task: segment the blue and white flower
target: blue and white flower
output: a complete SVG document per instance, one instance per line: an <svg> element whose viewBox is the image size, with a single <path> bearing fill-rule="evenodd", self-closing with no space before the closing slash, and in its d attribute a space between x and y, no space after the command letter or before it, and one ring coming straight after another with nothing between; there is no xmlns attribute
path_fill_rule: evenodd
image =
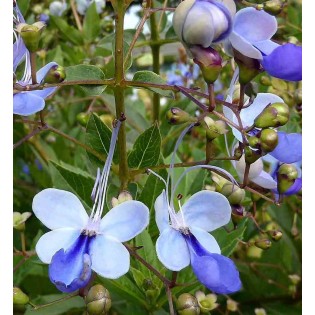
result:
<svg viewBox="0 0 315 315"><path fill-rule="evenodd" d="M97 13L102 13L105 7L106 3L106 1L104 0L76 0L77 7L77 11L82 15L86 15L85 14L90 5L95 1Z"/></svg>
<svg viewBox="0 0 315 315"><path fill-rule="evenodd" d="M191 264L194 272L199 281L209 289L216 293L227 294L235 292L241 289L241 283L238 272L232 260L221 255L220 248L214 237L207 233L227 224L230 220L231 216L231 208L227 199L219 193L205 190L198 192L190 197L182 207L179 200L179 211L176 211L173 204L174 194L179 183L185 174L191 170L198 168L202 168L217 169L230 176L226 171L213 166L205 165L188 168L181 176L176 183L172 183L170 200L167 193L170 176L173 177L174 153L170 168L167 183L165 182L166 188L155 201L156 221L160 234L156 244L157 255L160 261L169 269L175 271L179 271ZM183 131L176 144L174 152L176 151L183 137L192 126L192 125Z"/></svg>
<svg viewBox="0 0 315 315"><path fill-rule="evenodd" d="M65 0L61 1L54 1L50 3L49 8L50 14L54 16L62 16L63 14L67 9L67 4Z"/></svg>
<svg viewBox="0 0 315 315"><path fill-rule="evenodd" d="M121 122L118 122L113 131L109 153L102 174L98 174L92 195L95 202L90 216L88 215L79 199L70 192L51 188L43 190L34 197L33 204L33 211L36 216L50 231L41 237L36 245L36 252L41 261L49 265L49 277L53 284L62 292L72 292L87 285L93 271L105 278L116 279L128 272L130 265L130 256L128 251L122 243L130 240L143 231L149 223L149 210L144 204L138 201L127 201L118 205L109 211L105 216L101 219L104 204L109 173L119 129Z"/></svg>

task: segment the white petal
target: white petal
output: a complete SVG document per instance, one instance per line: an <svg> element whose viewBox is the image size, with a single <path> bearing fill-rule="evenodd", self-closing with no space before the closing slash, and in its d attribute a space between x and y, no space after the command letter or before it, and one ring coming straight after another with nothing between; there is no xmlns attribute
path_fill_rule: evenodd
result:
<svg viewBox="0 0 315 315"><path fill-rule="evenodd" d="M270 39L277 31L277 21L275 17L267 13L262 10L257 10L253 8L246 8L237 12L234 18L234 23L233 30L241 36L251 43Z"/></svg>
<svg viewBox="0 0 315 315"><path fill-rule="evenodd" d="M154 205L155 211L155 215L156 223L159 229L160 233L162 233L163 232L165 228L169 227L169 209L168 211L169 205L167 201L167 197L164 189L162 192L157 198Z"/></svg>
<svg viewBox="0 0 315 315"><path fill-rule="evenodd" d="M45 263L49 264L53 256L56 252L62 248L67 249L79 236L81 232L81 229L64 228L62 229L58 229L49 232L43 235L38 241L36 245L36 252L40 260Z"/></svg>
<svg viewBox="0 0 315 315"><path fill-rule="evenodd" d="M255 162L250 165L250 168L248 178L251 180L256 177L262 172L263 168L263 163L261 158ZM235 161L235 168L241 180L243 180L243 178L245 170L246 162L245 164L245 159L244 155L237 161Z"/></svg>
<svg viewBox="0 0 315 315"><path fill-rule="evenodd" d="M267 189L276 189L277 187L277 183L269 174L264 171L263 171L256 177L251 179L251 181L260 186Z"/></svg>
<svg viewBox="0 0 315 315"><path fill-rule="evenodd" d="M265 41L256 42L255 41L254 46L260 50L264 55L269 55L275 49L280 46L280 45L270 40L263 40Z"/></svg>
<svg viewBox="0 0 315 315"><path fill-rule="evenodd" d="M190 264L190 257L188 248L185 240L181 233L173 228L169 227L170 228L165 229L162 233L157 240L156 245L157 256L164 266L173 271L178 271L186 267Z"/></svg>
<svg viewBox="0 0 315 315"><path fill-rule="evenodd" d="M121 242L127 241L131 239L140 233L145 229L149 222L149 209L142 203L138 201L130 200L132 201L127 201L115 207L108 212L101 221L100 226L100 230L104 235L112 237Z"/></svg>
<svg viewBox="0 0 315 315"><path fill-rule="evenodd" d="M128 272L130 265L130 256L128 251L121 243L110 237L103 235L97 235L95 239L91 242L90 253L92 264L91 268L98 274L103 277L111 279L116 279Z"/></svg>
<svg viewBox="0 0 315 315"><path fill-rule="evenodd" d="M44 225L50 229L67 228L84 228L88 221L88 216L83 206L78 198L72 193L67 191L50 188L42 191L37 194L34 198L32 207L34 212L36 216Z"/></svg>
<svg viewBox="0 0 315 315"><path fill-rule="evenodd" d="M280 97L274 94L270 93L258 93L254 101L249 107L242 109L240 116L244 127L246 127L251 126L254 122L255 118L264 110L267 105L280 102L281 103L285 102L280 98Z"/></svg>
<svg viewBox="0 0 315 315"><path fill-rule="evenodd" d="M203 190L191 196L187 202L183 205L182 209L186 223L190 227L196 227L208 231L212 231L226 224L230 221L231 215L231 208L229 203L226 197L219 193L211 191Z"/></svg>
<svg viewBox="0 0 315 315"><path fill-rule="evenodd" d="M236 6L234 0L218 0L221 2L227 7L230 12L233 18L234 14L235 16L236 10Z"/></svg>
<svg viewBox="0 0 315 315"><path fill-rule="evenodd" d="M196 238L199 242L205 249L211 253L214 253L221 254L221 251L219 246L217 242L213 236L207 232L201 229L195 227L191 227L190 230L191 232Z"/></svg>

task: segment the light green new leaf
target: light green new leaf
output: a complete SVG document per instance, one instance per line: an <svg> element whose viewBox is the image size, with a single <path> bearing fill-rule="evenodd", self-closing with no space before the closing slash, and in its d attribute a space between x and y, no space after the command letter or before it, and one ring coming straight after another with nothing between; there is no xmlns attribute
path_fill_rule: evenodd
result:
<svg viewBox="0 0 315 315"><path fill-rule="evenodd" d="M83 26L84 36L88 43L89 42L93 42L100 32L100 20L99 15L97 12L96 6L95 2L92 2L92 3L89 7L85 15Z"/></svg>

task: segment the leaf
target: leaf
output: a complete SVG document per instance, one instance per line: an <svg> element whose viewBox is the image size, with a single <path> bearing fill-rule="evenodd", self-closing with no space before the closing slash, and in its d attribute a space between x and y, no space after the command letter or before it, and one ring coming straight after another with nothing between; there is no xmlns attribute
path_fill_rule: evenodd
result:
<svg viewBox="0 0 315 315"><path fill-rule="evenodd" d="M172 39L176 40L177 38L177 36L174 30L173 25L171 25L166 32L165 37L167 39Z"/></svg>
<svg viewBox="0 0 315 315"><path fill-rule="evenodd" d="M86 12L83 24L84 38L89 42L93 42L100 32L100 24L101 26L99 15L97 12L96 3L94 2L93 1Z"/></svg>
<svg viewBox="0 0 315 315"><path fill-rule="evenodd" d="M49 162L50 171L53 183L54 188L67 190L75 194L82 202L86 207L84 208L88 208L92 206L91 194L94 184L94 179L87 173L81 170L76 168L69 165L62 165L62 166L58 164L53 162Z"/></svg>
<svg viewBox="0 0 315 315"><path fill-rule="evenodd" d="M124 39L123 43L123 47L124 65L124 70L128 70L132 65L133 60L132 59L132 53L131 53L125 63L125 59L127 55L130 45ZM113 39L112 44L112 54L114 61L115 59L115 39Z"/></svg>
<svg viewBox="0 0 315 315"><path fill-rule="evenodd" d="M101 69L95 66L91 65L77 65L75 66L70 66L65 69L66 71L66 78L65 82L68 82L80 80L104 80L105 76ZM85 95L94 96L99 95L105 90L106 86L104 85L93 85L85 84L83 85L79 85L79 87L87 94Z"/></svg>
<svg viewBox="0 0 315 315"><path fill-rule="evenodd" d="M65 19L57 16L50 15L50 21L58 28L65 38L66 38L71 42L76 45L81 45L83 44L83 40L82 35L77 29L72 26L68 25Z"/></svg>
<svg viewBox="0 0 315 315"><path fill-rule="evenodd" d="M139 136L136 140L134 144L133 149L130 153L128 157L128 164L130 168L135 168L137 169L156 165L159 159L161 146L161 138L158 126L159 125L155 124Z"/></svg>
<svg viewBox="0 0 315 315"><path fill-rule="evenodd" d="M160 76L155 73L151 71L143 70L144 71L139 71L135 73L133 78L132 81L137 82L153 83L154 84L166 85L166 81L163 80ZM173 92L172 92L168 90L164 90L160 88L150 87L143 87L158 94L166 97L173 98L174 98Z"/></svg>

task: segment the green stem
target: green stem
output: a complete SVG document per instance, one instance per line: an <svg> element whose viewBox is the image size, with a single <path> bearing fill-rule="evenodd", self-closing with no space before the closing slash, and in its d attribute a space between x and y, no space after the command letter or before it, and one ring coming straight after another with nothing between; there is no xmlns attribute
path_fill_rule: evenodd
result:
<svg viewBox="0 0 315 315"><path fill-rule="evenodd" d="M115 19L116 23L115 28L115 82L114 91L116 111L116 117L119 118L125 113L124 94L124 59L123 48L124 20L125 8L123 0L116 0L115 3L114 8L116 16ZM128 181L129 177L129 172L127 159L126 136L126 131L125 122L123 122L120 128L118 140L118 144L120 160L119 165L119 176L121 184L121 191L127 188Z"/></svg>
<svg viewBox="0 0 315 315"><path fill-rule="evenodd" d="M75 293L73 293L57 300L50 302L46 304L38 305L33 304L35 303L29 302L29 303L33 308L34 311L37 310L47 307L49 307L50 306L61 302L72 298L79 295L78 294L77 292Z"/></svg>
<svg viewBox="0 0 315 315"><path fill-rule="evenodd" d="M157 74L159 74L160 70L160 45L150 45L152 53L153 61L153 71ZM159 31L156 19L156 15L155 14L151 14L150 18L151 40L154 41L158 41L159 39ZM153 121L159 121L160 101L160 97L157 93L153 93ZM151 7L152 9L153 7L153 2L152 0Z"/></svg>

